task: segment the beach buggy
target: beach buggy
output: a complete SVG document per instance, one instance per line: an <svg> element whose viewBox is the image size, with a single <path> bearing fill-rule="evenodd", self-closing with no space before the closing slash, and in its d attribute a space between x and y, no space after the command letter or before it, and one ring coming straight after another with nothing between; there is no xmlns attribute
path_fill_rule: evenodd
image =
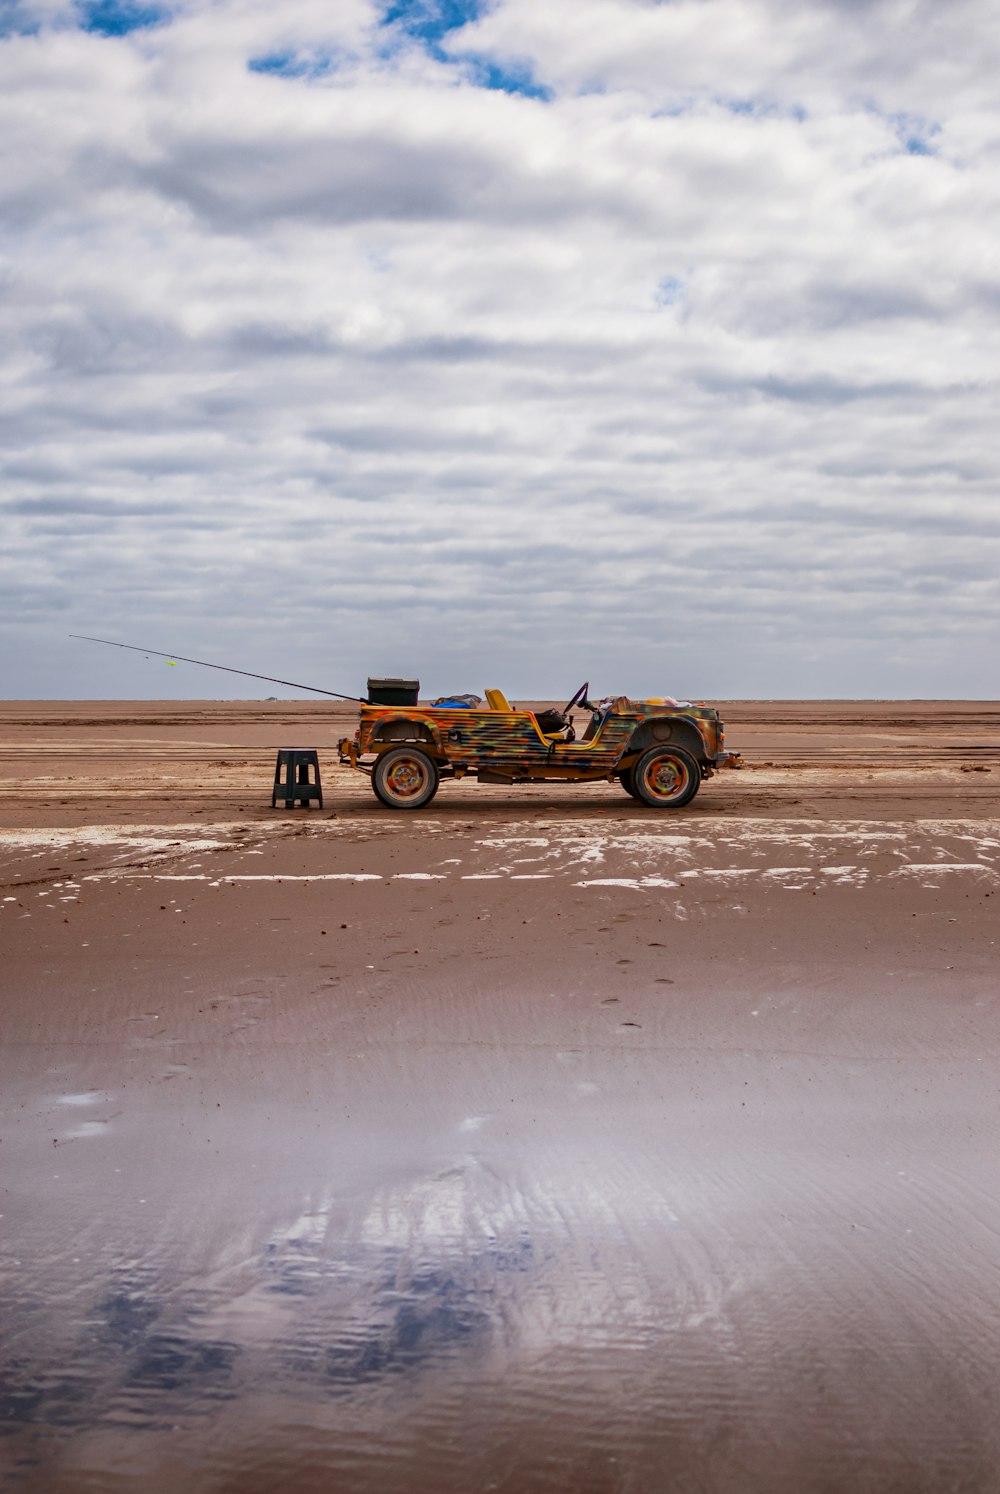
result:
<svg viewBox="0 0 1000 1494"><path fill-rule="evenodd" d="M582 685L561 710L517 708L497 689L487 689L485 706L476 697L448 698L434 704L419 704L417 681L369 681L369 701L361 705L358 731L339 742L340 763L370 774L374 793L386 807L418 810L431 802L442 778L473 778L492 784L618 781L634 799L652 808L679 809L691 803L701 784L720 768L740 768L740 755L724 750L724 727L715 708L663 698L633 700L623 696L589 700L589 682ZM577 737L575 710L587 713L582 733Z"/></svg>

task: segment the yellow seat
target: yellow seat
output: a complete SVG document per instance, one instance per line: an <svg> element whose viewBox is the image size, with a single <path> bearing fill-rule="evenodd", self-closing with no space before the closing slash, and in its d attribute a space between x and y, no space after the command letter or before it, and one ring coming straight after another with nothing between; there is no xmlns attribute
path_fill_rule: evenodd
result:
<svg viewBox="0 0 1000 1494"><path fill-rule="evenodd" d="M507 712L514 712L513 708L502 691L486 688L485 695L490 711ZM538 721L537 716L533 713L524 713L532 715L537 729L543 740L549 743L562 742L573 739L571 729L567 726L555 732L545 732Z"/></svg>

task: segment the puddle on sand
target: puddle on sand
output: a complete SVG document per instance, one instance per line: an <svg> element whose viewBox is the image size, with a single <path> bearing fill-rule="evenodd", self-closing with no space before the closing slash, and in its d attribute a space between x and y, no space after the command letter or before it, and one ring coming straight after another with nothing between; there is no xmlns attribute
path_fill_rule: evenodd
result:
<svg viewBox="0 0 1000 1494"><path fill-rule="evenodd" d="M992 1393L1000 1367L1000 1311L984 1288L1000 1262L991 1168L965 1123L984 1076L956 1060L925 1111L928 1071L916 1065L737 1055L686 1062L637 1050L510 1051L495 1046L462 1059L432 1047L342 1055L268 1076L249 1061L219 1101L190 1068L191 1087L150 1085L97 1146L44 1155L43 1119L10 1179L29 1207L4 1219L0 1290L4 1353L0 1448L19 1488L53 1494L82 1489L212 1490L438 1494L442 1491L713 1490L991 1489L1000 1461ZM57 1104L86 1124L113 1093L96 1085L59 1095Z"/></svg>

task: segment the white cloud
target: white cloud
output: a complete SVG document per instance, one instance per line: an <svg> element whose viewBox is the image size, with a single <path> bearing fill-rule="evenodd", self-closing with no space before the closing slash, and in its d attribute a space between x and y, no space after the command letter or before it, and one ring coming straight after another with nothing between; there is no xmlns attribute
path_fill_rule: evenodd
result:
<svg viewBox="0 0 1000 1494"><path fill-rule="evenodd" d="M3 394L0 442L9 618L4 694L160 693L125 653L97 664L63 633L93 632L281 673L292 646L300 677L348 690L370 672L417 672L431 688L479 688L490 676L514 695L562 691L588 672L600 687L724 694L990 694L1000 620L996 439L998 20L986 0L939 6L702 0L655 5L622 0L501 0L468 26L431 39L384 27L371 4L189 2L159 23L116 36L81 30L70 8L21 6L22 23L0 39ZM225 677L175 671L178 693L224 692Z"/></svg>

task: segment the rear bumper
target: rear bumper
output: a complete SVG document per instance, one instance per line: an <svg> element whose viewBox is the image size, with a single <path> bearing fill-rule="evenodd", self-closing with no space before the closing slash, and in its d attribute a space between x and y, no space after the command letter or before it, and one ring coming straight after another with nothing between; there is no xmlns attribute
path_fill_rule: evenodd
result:
<svg viewBox="0 0 1000 1494"><path fill-rule="evenodd" d="M741 755L737 752L722 752L717 754L712 761L712 766L716 769L741 769L744 765Z"/></svg>

